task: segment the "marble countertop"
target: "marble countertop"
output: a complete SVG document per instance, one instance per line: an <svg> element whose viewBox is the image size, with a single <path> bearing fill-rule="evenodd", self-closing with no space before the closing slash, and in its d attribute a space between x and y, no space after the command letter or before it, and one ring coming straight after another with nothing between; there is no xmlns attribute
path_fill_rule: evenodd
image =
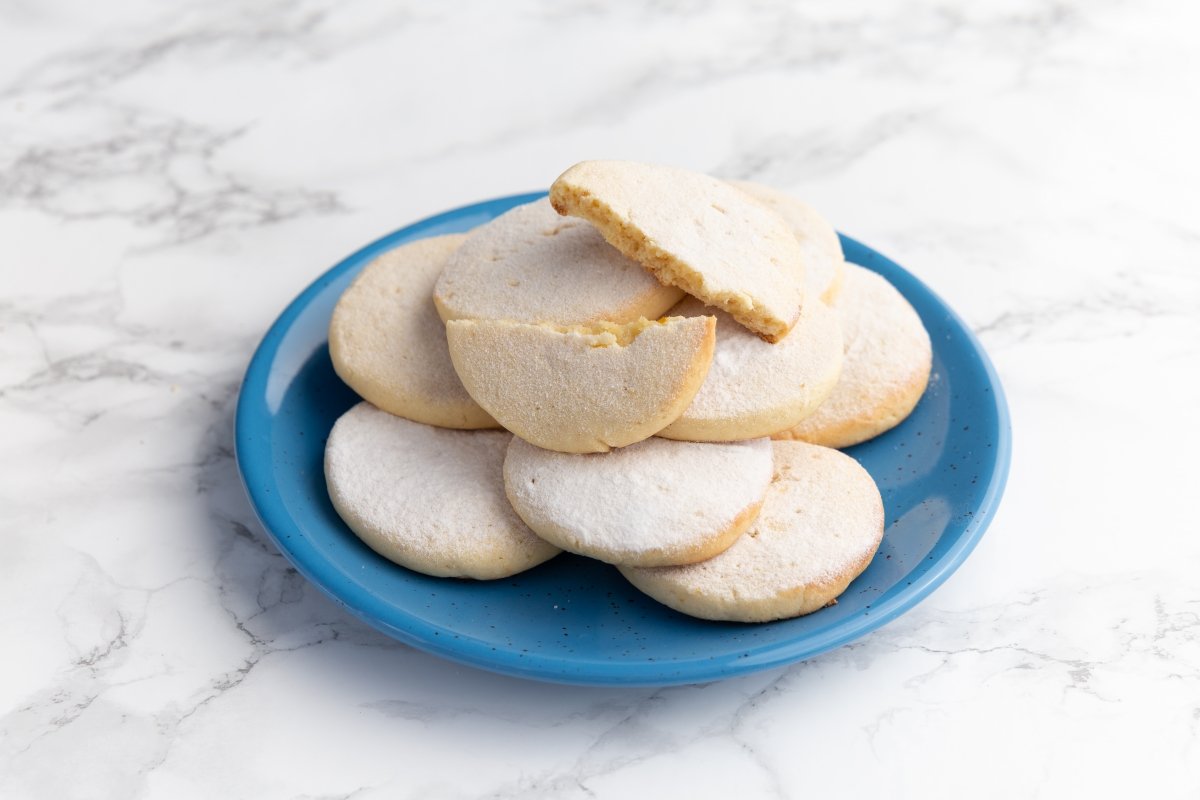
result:
<svg viewBox="0 0 1200 800"><path fill-rule="evenodd" d="M436 4L269 0L263 2L0 0L0 637L0 796L7 798L138 797L370 798L793 797L1196 797L1200 792L1200 535L1194 512L1200 376L1200 47L1200 6L1179 0L758 4L656 3L621 10L590 2ZM594 689L538 684L459 667L394 642L349 616L291 569L254 521L232 461L232 411L244 366L267 325L304 285L359 245L429 213L494 196L544 187L569 163L595 157L638 158L775 184L809 199L843 230L904 263L950 302L978 333L1003 377L1012 411L1016 445L1007 495L991 528L964 567L915 610L860 641L804 663L730 681L667 689Z"/></svg>

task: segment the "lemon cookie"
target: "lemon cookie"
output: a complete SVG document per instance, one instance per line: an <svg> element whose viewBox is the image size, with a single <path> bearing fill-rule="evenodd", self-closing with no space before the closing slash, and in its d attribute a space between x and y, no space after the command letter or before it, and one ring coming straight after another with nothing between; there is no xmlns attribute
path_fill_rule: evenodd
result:
<svg viewBox="0 0 1200 800"><path fill-rule="evenodd" d="M931 343L918 315L901 294L881 275L848 263L843 290L834 305L842 322L844 353L841 377L827 400L810 416L775 438L789 438L840 448L863 442L894 427L909 415L924 393L931 370Z"/></svg>
<svg viewBox="0 0 1200 800"><path fill-rule="evenodd" d="M785 221L774 212L728 184L702 174L669 167L621 161L586 161L569 168L552 185L549 198L558 212L592 221L612 245L644 266L661 280L731 314L736 320L769 341L780 341L797 321L804 298L804 253Z"/></svg>
<svg viewBox="0 0 1200 800"><path fill-rule="evenodd" d="M774 211L789 225L804 254L807 297L818 297L828 303L835 299L840 288L845 269L844 255L838 235L830 223L808 204L774 188L748 181L730 181L731 185L748 194Z"/></svg>
<svg viewBox="0 0 1200 800"><path fill-rule="evenodd" d="M758 518L730 548L712 559L692 565L654 568L620 567L622 573L640 590L677 611L704 619L750 622L763 622L807 614L829 604L868 566L882 539L884 520L882 500L872 477L853 459L837 451L800 442L774 442L775 475Z"/></svg>
<svg viewBox="0 0 1200 800"><path fill-rule="evenodd" d="M729 441L768 436L796 425L824 402L837 383L842 361L842 336L837 314L822 302L805 303L799 320L788 337L776 344L767 343L722 312L716 312L717 328L713 361L703 385L681 416L657 434L667 438L700 441ZM693 298L688 298L669 313L683 317L715 312Z"/></svg>
<svg viewBox="0 0 1200 800"><path fill-rule="evenodd" d="M452 362L469 394L507 429L538 447L566 452L602 452L646 439L679 417L700 387L711 363L716 321L710 316L634 322L624 325L601 323L587 327L569 327L490 320L452 320L446 326Z"/></svg>
<svg viewBox="0 0 1200 800"><path fill-rule="evenodd" d="M686 564L707 559L727 549L757 516L772 476L772 452L770 439L718 444L671 441L655 437L605 454L571 454L542 450L514 436L503 467L507 496L520 517L542 538L566 550L620 565L653 566Z"/></svg>
<svg viewBox="0 0 1200 800"><path fill-rule="evenodd" d="M337 420L326 443L325 472L329 495L338 514L365 543L382 556L409 569L435 576L492 579L507 577L544 562L560 551L535 535L514 512L504 495L502 465L511 435L501 431L457 431L423 425L388 414L363 401Z"/></svg>
<svg viewBox="0 0 1200 800"><path fill-rule="evenodd" d="M434 300L442 319L506 319L528 323L587 324L600 321L626 323L642 317L657 318L682 297L681 290L661 284L638 264L611 247L591 224L583 220L562 218L545 198L513 209L472 232L466 242L451 256L435 287Z"/></svg>
<svg viewBox="0 0 1200 800"><path fill-rule="evenodd" d="M341 379L363 398L385 411L419 422L445 427L468 429L497 427L497 423L470 398L454 371L447 349L444 326L432 302L432 289L446 261L463 240L464 235L449 235L421 240L395 248L370 262L343 294L334 309L329 328L329 348L333 367Z"/></svg>

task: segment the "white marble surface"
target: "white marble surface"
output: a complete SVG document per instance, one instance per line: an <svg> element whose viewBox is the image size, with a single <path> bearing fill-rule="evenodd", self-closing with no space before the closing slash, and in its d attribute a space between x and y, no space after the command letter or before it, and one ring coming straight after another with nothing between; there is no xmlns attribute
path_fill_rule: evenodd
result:
<svg viewBox="0 0 1200 800"><path fill-rule="evenodd" d="M600 2L405 4L323 1L0 0L0 676L0 798L143 797L569 798L584 797L1196 797L1200 792L1200 535L1194 510L1200 361L1200 7L1185 0L1040 2L658 3L617 11ZM859 642L806 663L724 683L660 690L585 689L527 683L455 666L395 643L347 616L291 570L253 521L231 458L231 413L241 372L264 329L295 292L358 245L429 212L545 185L565 166L584 157L632 157L772 183L806 196L842 228L907 264L955 306L981 335L1007 386L1017 440L1009 490L995 523L965 567L912 613Z"/></svg>

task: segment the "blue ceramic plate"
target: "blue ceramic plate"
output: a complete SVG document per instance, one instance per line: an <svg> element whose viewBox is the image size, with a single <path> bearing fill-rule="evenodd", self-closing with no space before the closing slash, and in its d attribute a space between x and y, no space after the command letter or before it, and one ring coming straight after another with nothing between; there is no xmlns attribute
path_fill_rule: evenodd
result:
<svg viewBox="0 0 1200 800"><path fill-rule="evenodd" d="M332 268L291 303L268 332L250 363L240 394L236 423L237 460L246 489L265 529L298 570L354 614L397 639L446 658L503 673L550 681L585 684L661 685L709 681L799 661L850 642L896 618L934 590L965 560L986 528L1001 497L1009 465L1010 424L997 374L974 337L952 310L907 271L862 244L843 237L846 259L881 273L903 293L919 313L933 341L933 371L929 389L911 417L893 431L848 451L875 477L883 495L888 525L878 556L835 605L799 619L757 625L705 622L677 614L636 591L609 565L565 554L511 580L480 582L426 577L387 562L362 544L338 518L327 497L322 468L324 442L336 418L359 400L333 373L327 349L327 325L336 300L366 262L397 245L429 236L466 231L542 193L496 199L428 218L370 244Z"/></svg>

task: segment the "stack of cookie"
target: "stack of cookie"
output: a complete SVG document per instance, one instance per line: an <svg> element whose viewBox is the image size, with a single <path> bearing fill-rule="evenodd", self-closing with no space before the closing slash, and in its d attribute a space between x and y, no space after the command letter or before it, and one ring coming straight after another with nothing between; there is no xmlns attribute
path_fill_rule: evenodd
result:
<svg viewBox="0 0 1200 800"><path fill-rule="evenodd" d="M930 340L913 308L877 274L844 262L837 234L811 207L772 189L660 166L600 161L577 164L555 180L548 198L515 208L467 235L441 236L398 247L369 264L340 299L330 324L330 352L337 374L365 400L337 421L327 443L325 469L331 500L350 528L378 553L410 569L437 576L491 579L517 574L566 550L613 563L639 589L672 608L701 618L758 622L806 614L830 603L871 560L883 535L883 510L878 488L856 461L836 450L882 434L909 414L925 390L931 362Z"/></svg>

